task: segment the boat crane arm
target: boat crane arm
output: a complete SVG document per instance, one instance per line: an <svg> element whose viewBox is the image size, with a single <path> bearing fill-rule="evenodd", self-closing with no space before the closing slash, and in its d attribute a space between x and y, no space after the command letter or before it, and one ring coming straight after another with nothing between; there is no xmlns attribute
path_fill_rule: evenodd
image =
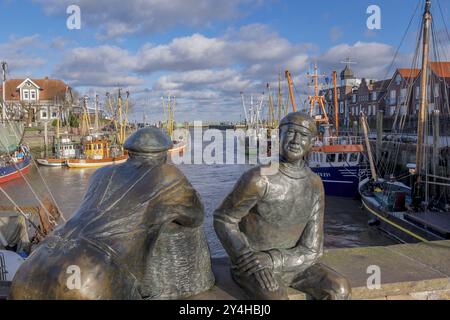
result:
<svg viewBox="0 0 450 320"><path fill-rule="evenodd" d="M286 69L285 73L287 81L289 86L289 90L292 106L293 112L296 112L295 98L294 96L293 87L293 83L291 73L287 70Z"/></svg>

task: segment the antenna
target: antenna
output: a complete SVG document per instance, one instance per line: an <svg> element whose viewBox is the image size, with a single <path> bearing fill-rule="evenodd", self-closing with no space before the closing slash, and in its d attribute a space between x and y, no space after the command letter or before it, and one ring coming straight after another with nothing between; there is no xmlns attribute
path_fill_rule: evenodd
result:
<svg viewBox="0 0 450 320"><path fill-rule="evenodd" d="M339 63L344 64L348 66L351 64L357 64L357 62L356 61L352 61L350 57L347 57L347 58Z"/></svg>

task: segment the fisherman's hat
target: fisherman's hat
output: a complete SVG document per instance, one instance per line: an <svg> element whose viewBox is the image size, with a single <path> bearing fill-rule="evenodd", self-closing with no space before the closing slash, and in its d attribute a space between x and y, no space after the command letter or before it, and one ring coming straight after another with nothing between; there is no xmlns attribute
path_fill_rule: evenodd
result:
<svg viewBox="0 0 450 320"><path fill-rule="evenodd" d="M125 141L124 145L124 149L125 149L132 153L157 153L167 151L173 147L173 143L168 135L164 133L161 129L154 127L147 127L138 130L134 133Z"/></svg>
<svg viewBox="0 0 450 320"><path fill-rule="evenodd" d="M281 121L279 125L279 128L286 125L292 125L290 124L297 125L303 127L307 129L311 132L313 136L317 136L317 127L316 123L313 118L306 114L301 112L292 112L285 116Z"/></svg>

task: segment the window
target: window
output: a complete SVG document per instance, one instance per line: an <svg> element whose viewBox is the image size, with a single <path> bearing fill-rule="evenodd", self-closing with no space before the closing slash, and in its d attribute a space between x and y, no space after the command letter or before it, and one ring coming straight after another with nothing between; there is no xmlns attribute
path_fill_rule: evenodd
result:
<svg viewBox="0 0 450 320"><path fill-rule="evenodd" d="M37 100L36 95L36 90L30 90L30 100Z"/></svg>
<svg viewBox="0 0 450 320"><path fill-rule="evenodd" d="M391 90L390 93L390 103L391 105L396 104L396 94L397 94L396 90Z"/></svg>
<svg viewBox="0 0 450 320"><path fill-rule="evenodd" d="M338 156L338 161L341 162L346 162L346 158L347 158L346 154L342 153L341 152Z"/></svg>
<svg viewBox="0 0 450 320"><path fill-rule="evenodd" d="M406 105L402 105L400 109L401 116L402 115L406 115L407 111L407 107Z"/></svg>
<svg viewBox="0 0 450 320"><path fill-rule="evenodd" d="M395 82L398 86L401 82L401 78L402 79L400 75L397 75L395 81Z"/></svg>
<svg viewBox="0 0 450 320"><path fill-rule="evenodd" d="M390 116L393 116L395 112L396 107L395 106L391 106L390 109Z"/></svg>
<svg viewBox="0 0 450 320"><path fill-rule="evenodd" d="M419 100L420 96L420 88L418 85L415 89L415 99L418 100Z"/></svg>
<svg viewBox="0 0 450 320"><path fill-rule="evenodd" d="M342 101L340 102L339 103L339 110L341 114L344 113L344 105Z"/></svg>
<svg viewBox="0 0 450 320"><path fill-rule="evenodd" d="M371 101L376 101L377 99L377 92L372 92L371 95Z"/></svg>
<svg viewBox="0 0 450 320"><path fill-rule="evenodd" d="M401 89L400 94L400 102L403 103L406 101L407 90L408 89L405 88Z"/></svg>
<svg viewBox="0 0 450 320"><path fill-rule="evenodd" d="M326 159L327 162L335 162L336 158L336 154L327 154Z"/></svg>
<svg viewBox="0 0 450 320"><path fill-rule="evenodd" d="M30 98L29 94L29 90L23 90L23 100L29 100Z"/></svg>
<svg viewBox="0 0 450 320"><path fill-rule="evenodd" d="M434 97L437 98L439 97L439 90L440 92L439 84L435 84L434 89Z"/></svg>
<svg viewBox="0 0 450 320"><path fill-rule="evenodd" d="M357 98L356 94L353 94L352 97L352 103L356 103Z"/></svg>
<svg viewBox="0 0 450 320"><path fill-rule="evenodd" d="M56 111L52 111L51 118L52 116L52 120L53 119L57 118L57 112Z"/></svg>
<svg viewBox="0 0 450 320"><path fill-rule="evenodd" d="M357 162L358 160L358 158L359 154L357 153L350 153L349 156L349 160L347 161L352 162Z"/></svg>
<svg viewBox="0 0 450 320"><path fill-rule="evenodd" d="M40 118L43 119L47 119L48 117L47 112L45 111L41 111L41 115Z"/></svg>

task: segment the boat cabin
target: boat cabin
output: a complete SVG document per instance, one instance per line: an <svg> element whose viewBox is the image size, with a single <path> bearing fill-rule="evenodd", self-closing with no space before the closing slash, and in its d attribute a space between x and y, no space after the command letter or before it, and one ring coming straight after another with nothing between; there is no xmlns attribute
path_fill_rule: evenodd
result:
<svg viewBox="0 0 450 320"><path fill-rule="evenodd" d="M310 167L339 167L358 166L364 159L363 154L364 148L359 137L328 137L316 141L309 156L309 163Z"/></svg>
<svg viewBox="0 0 450 320"><path fill-rule="evenodd" d="M81 148L80 144L74 142L67 138L63 138L61 139L56 141L54 145L54 149L53 152L58 159L66 159L79 157L79 156L81 152Z"/></svg>
<svg viewBox="0 0 450 320"><path fill-rule="evenodd" d="M354 166L358 166L363 158L361 153L357 152L345 152L337 153L315 152L311 152L309 158L309 167L319 167L330 166L335 167Z"/></svg>
<svg viewBox="0 0 450 320"><path fill-rule="evenodd" d="M83 152L84 156L88 159L102 159L109 158L110 154L110 148L109 141L105 139L96 139L92 140L86 140L83 144Z"/></svg>

